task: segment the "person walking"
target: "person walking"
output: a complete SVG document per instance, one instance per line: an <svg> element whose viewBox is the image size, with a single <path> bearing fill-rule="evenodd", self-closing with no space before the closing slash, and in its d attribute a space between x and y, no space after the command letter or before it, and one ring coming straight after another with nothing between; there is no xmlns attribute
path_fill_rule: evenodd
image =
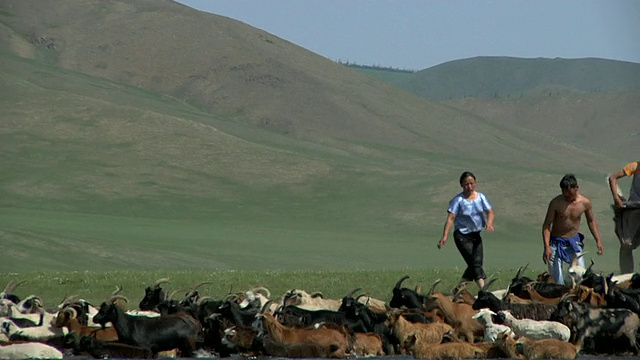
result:
<svg viewBox="0 0 640 360"><path fill-rule="evenodd" d="M564 284L563 263L570 263L577 256L579 265L584 267L584 257L580 256L584 247L584 235L579 230L582 214L586 218L588 227L596 242L599 256L605 252L594 215L591 200L585 196L579 193L579 186L575 175L567 174L559 181L562 194L555 197L550 201L542 227L542 234L544 246L543 257L543 262L548 265L548 270L556 284Z"/></svg>
<svg viewBox="0 0 640 360"><path fill-rule="evenodd" d="M475 281L479 288L484 288L486 275L483 269L483 248L482 239L480 234L483 228L491 232L494 232L494 212L488 199L483 193L476 190L477 181L475 175L468 171L461 173L459 181L462 191L450 201L442 237L436 245L440 249L446 244L452 225L455 229L453 235L456 246L467 266L462 276L462 281Z"/></svg>
<svg viewBox="0 0 640 360"><path fill-rule="evenodd" d="M608 179L610 188L613 198L614 204L612 205L614 213L615 232L620 242L619 258L620 274L634 273L634 267L633 250L640 246L640 174L640 161L636 161L628 164L618 171L610 175ZM618 185L618 179L628 176L633 176L628 200L623 197Z"/></svg>

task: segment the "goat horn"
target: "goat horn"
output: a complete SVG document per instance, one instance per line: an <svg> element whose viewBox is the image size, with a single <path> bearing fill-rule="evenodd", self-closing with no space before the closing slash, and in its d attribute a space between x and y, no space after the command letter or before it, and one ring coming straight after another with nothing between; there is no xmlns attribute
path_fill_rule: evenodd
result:
<svg viewBox="0 0 640 360"><path fill-rule="evenodd" d="M403 281L411 277L408 275L404 275L403 277L399 279L397 283L395 284L394 289L400 289L400 285L401 285Z"/></svg>
<svg viewBox="0 0 640 360"><path fill-rule="evenodd" d="M224 300L232 301L237 299L239 295L238 294L234 294L231 293L227 294L224 298Z"/></svg>
<svg viewBox="0 0 640 360"><path fill-rule="evenodd" d="M21 301L22 304L29 300L35 300L41 307L44 303L41 297L36 295L30 295Z"/></svg>
<svg viewBox="0 0 640 360"><path fill-rule="evenodd" d="M71 319L75 319L77 316L77 311L72 307L66 307L61 311L64 313L69 313L69 318Z"/></svg>
<svg viewBox="0 0 640 360"><path fill-rule="evenodd" d="M266 298L270 298L271 297L271 293L270 292L266 287L262 286L257 286L252 289L252 292L256 292L263 291L263 296L264 294Z"/></svg>
<svg viewBox="0 0 640 360"><path fill-rule="evenodd" d="M112 295L107 299L106 303L111 304L109 303L113 303L117 300L120 299L126 302L129 302L127 298L125 296L121 295Z"/></svg>
<svg viewBox="0 0 640 360"><path fill-rule="evenodd" d="M440 283L441 281L441 279L437 279L433 284L429 292L429 295L432 295L434 292L436 285Z"/></svg>
<svg viewBox="0 0 640 360"><path fill-rule="evenodd" d="M78 298L78 295L69 295L71 296L66 296L62 301L58 307L60 308L65 306L66 305L70 303Z"/></svg>
<svg viewBox="0 0 640 360"><path fill-rule="evenodd" d="M210 300L214 300L214 298L210 296L201 296L203 297L198 297L200 298L196 301L196 305L201 305L205 301Z"/></svg>
<svg viewBox="0 0 640 360"><path fill-rule="evenodd" d="M213 282L209 281L204 281L200 283L199 283L192 288L192 292L193 291L197 290L200 286L207 284L213 284Z"/></svg>
<svg viewBox="0 0 640 360"><path fill-rule="evenodd" d="M497 279L498 278L493 278L495 279L492 279L486 283L485 284L481 290L485 290L484 291L488 290L488 289Z"/></svg>
<svg viewBox="0 0 640 360"><path fill-rule="evenodd" d="M260 308L259 314L263 314L269 307L274 301L272 300L268 300L270 301L267 301L261 309Z"/></svg>
<svg viewBox="0 0 640 360"><path fill-rule="evenodd" d="M121 292L123 289L121 285L117 285L115 290L112 293L112 295L115 295Z"/></svg>
<svg viewBox="0 0 640 360"><path fill-rule="evenodd" d="M359 295L354 299L357 301L362 297L364 297L369 296L365 293Z"/></svg>
<svg viewBox="0 0 640 360"><path fill-rule="evenodd" d="M522 266L519 268L515 277L515 279L519 279L521 275L522 272L528 267L529 263L528 263L524 266Z"/></svg>
<svg viewBox="0 0 640 360"><path fill-rule="evenodd" d="M168 283L170 282L169 278L160 278L154 283L154 287L158 287L162 284L164 283Z"/></svg>
<svg viewBox="0 0 640 360"><path fill-rule="evenodd" d="M173 296L178 292L186 290L188 290L183 288L184 289L178 289L173 291L169 293L166 293L165 298L165 300L172 300Z"/></svg>
<svg viewBox="0 0 640 360"><path fill-rule="evenodd" d="M14 284L13 280L8 283L3 291L3 293L8 294L13 292L18 286L27 282L26 280L21 281Z"/></svg>
<svg viewBox="0 0 640 360"><path fill-rule="evenodd" d="M348 293L345 297L353 297L353 296L355 293L356 292L360 290L361 290L361 288L357 288Z"/></svg>

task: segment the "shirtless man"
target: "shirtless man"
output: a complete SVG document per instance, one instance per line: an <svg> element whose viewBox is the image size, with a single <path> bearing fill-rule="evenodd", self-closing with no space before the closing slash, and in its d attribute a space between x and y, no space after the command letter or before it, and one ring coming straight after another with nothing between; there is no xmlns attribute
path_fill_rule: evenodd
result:
<svg viewBox="0 0 640 360"><path fill-rule="evenodd" d="M582 215L585 215L589 229L595 240L598 248L598 255L603 255L604 249L593 213L591 200L578 193L579 187L574 174L566 174L559 183L563 194L557 196L550 202L542 228L542 234L544 246L543 259L544 263L548 265L548 270L556 284L564 284L563 267L563 262L570 263L573 258L580 255L584 246L584 235L579 232L579 227ZM584 257L579 257L578 264L584 267Z"/></svg>

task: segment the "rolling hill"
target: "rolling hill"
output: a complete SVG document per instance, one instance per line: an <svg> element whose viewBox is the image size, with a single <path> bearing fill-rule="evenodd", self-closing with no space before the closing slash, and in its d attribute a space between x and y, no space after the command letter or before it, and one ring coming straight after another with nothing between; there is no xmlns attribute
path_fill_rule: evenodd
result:
<svg viewBox="0 0 640 360"><path fill-rule="evenodd" d="M485 109L430 100L338 64L260 30L229 18L200 12L167 0L55 1L0 1L0 102L3 112L0 130L0 199L0 250L10 258L0 264L0 271L109 269L114 266L139 269L172 268L237 269L452 267L451 259L461 263L452 245L442 253L432 251L441 231L447 201L458 191L457 176L467 168L475 172L498 212L499 225L486 251L503 251L517 242L524 256L487 260L488 266L513 267L539 259L539 227L549 198L557 193L557 181L566 171L578 172L584 188L598 206L603 232L610 232L608 194L602 183L603 173L620 165L626 157L605 155L538 128L487 119ZM613 264L614 254L603 263Z"/></svg>

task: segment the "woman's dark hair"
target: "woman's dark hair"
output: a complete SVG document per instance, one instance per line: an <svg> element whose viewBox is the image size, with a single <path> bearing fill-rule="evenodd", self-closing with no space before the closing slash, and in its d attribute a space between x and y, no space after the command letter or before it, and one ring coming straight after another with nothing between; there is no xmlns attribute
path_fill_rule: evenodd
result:
<svg viewBox="0 0 640 360"><path fill-rule="evenodd" d="M560 184L560 188L563 189L576 188L578 185L575 175L571 174L567 174L561 179Z"/></svg>
<svg viewBox="0 0 640 360"><path fill-rule="evenodd" d="M461 186L463 182L467 177L472 177L475 181L476 179L475 175L472 172L466 171L462 173L459 180Z"/></svg>

